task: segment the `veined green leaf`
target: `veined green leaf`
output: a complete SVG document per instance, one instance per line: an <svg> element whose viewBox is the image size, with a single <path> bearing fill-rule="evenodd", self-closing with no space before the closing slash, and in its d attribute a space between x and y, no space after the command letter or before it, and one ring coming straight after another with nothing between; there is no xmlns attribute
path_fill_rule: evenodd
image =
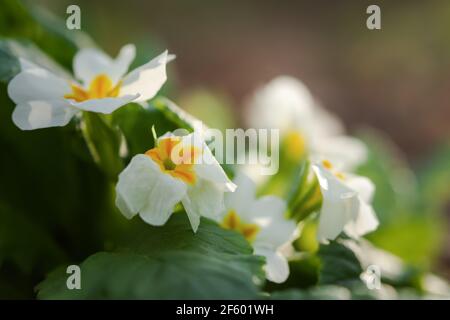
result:
<svg viewBox="0 0 450 320"><path fill-rule="evenodd" d="M361 281L359 277L363 270L361 264L351 249L337 241L332 241L327 245L320 245L318 255L321 260L321 266L319 274L319 284L325 285L326 284L335 284L344 285L355 281Z"/></svg>
<svg viewBox="0 0 450 320"><path fill-rule="evenodd" d="M91 256L81 264L81 280L82 290L69 290L66 286L67 275L63 269L57 270L38 286L40 299L248 299L260 297L258 286L262 284L264 276L262 269L263 258L251 254L252 249L242 236L237 233L220 228L216 223L203 218L196 235L192 232L187 217L179 212L173 216L164 227L151 227L136 220L138 224L133 232L133 239L126 242L121 249L113 253L101 252Z"/></svg>

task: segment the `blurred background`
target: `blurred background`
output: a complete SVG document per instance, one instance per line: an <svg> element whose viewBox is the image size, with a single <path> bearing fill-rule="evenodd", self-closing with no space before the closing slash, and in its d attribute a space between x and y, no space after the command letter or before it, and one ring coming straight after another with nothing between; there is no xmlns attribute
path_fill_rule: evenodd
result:
<svg viewBox="0 0 450 320"><path fill-rule="evenodd" d="M157 1L121 0L39 0L27 2L50 11L65 20L67 5L80 5L82 31L89 33L99 46L114 57L125 43L135 43L137 47L137 65L165 49L177 55L177 59L169 67L169 83L163 88L170 98L212 126L223 127L244 125L242 115L246 100L256 89L276 76L285 74L300 78L324 106L342 119L350 132L365 140L372 152L369 161L359 172L368 176L378 185L374 205L381 222L380 229L368 238L377 245L398 255L411 265L433 270L450 279L450 160L450 2L440 0L418 1L306 1L244 0L240 1L172 0ZM371 3L381 6L381 30L368 30L366 26L366 9Z"/></svg>
<svg viewBox="0 0 450 320"><path fill-rule="evenodd" d="M305 1L245 0L238 3L224 0L209 1L205 0L185 1L181 0L149 1L131 0L123 1L41 0L42 4L59 16L65 17L65 10L69 4L79 4L82 12L82 29L88 32L110 54L115 55L123 44L130 42L138 44L138 51L146 47L167 48L178 56L172 69L176 70L176 83L181 90L205 88L225 94L238 109L244 100L255 88L281 73L299 77L327 108L337 113L352 130L361 125L369 125L387 133L412 161L419 160L450 135L450 58L450 2L441 0L397 2L391 1ZM372 32L366 28L366 6L377 3L382 8L382 30Z"/></svg>

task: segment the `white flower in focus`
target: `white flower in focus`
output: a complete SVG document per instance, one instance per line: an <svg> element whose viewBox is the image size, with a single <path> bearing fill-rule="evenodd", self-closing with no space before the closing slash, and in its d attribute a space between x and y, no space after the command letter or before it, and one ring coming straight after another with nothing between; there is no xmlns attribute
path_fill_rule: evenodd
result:
<svg viewBox="0 0 450 320"><path fill-rule="evenodd" d="M135 56L135 45L126 45L121 49L117 58L113 59L98 49L89 48L80 50L74 58L73 67L75 79L54 74L50 71L28 61L21 59L21 71L10 82L8 86L8 95L15 102L16 106L12 116L14 122L21 130L29 130L66 125L76 113L83 111L89 111L107 114L130 102L140 102L153 98L166 80L166 63L173 58L166 51L149 62L127 73L129 67Z"/></svg>
<svg viewBox="0 0 450 320"><path fill-rule="evenodd" d="M226 209L218 221L224 228L234 230L241 233L253 246L255 254L266 257L266 264L265 269L267 279L273 282L280 283L285 281L289 274L289 268L287 260L281 251L285 245L293 241L297 235L295 222L285 218L286 205L283 200L275 196L264 196L258 199L256 197L256 187L253 181L243 174L239 174L234 181L237 186L237 192L226 194L225 199L225 205Z"/></svg>
<svg viewBox="0 0 450 320"><path fill-rule="evenodd" d="M222 168L198 134L193 133L183 137L166 134L158 139L156 147L143 154L136 155L120 175L116 188L116 204L124 216L130 219L137 214L146 222L152 225L159 226L164 225L171 215L176 204L182 202L195 233L200 223L200 216L215 219L224 210L224 192L234 191L236 187L228 178Z"/></svg>
<svg viewBox="0 0 450 320"><path fill-rule="evenodd" d="M338 118L320 106L303 83L296 79L288 76L279 76L260 89L256 91L248 106L246 113L247 124L251 127L256 128L279 129L282 139L288 146L290 155L296 160L308 153L313 157L317 156L329 159L335 164L350 170L364 161L367 156L367 150L364 144L358 139L345 135L344 126Z"/></svg>
<svg viewBox="0 0 450 320"><path fill-rule="evenodd" d="M367 233L375 230L378 226L378 220L370 203L371 203L375 188L373 183L368 178L351 174L343 173L335 170L331 162L325 160L320 163L313 165L313 169L317 177L322 195L322 206L320 210L320 214L317 235L318 240L323 243L333 240L343 231L348 235L352 237L357 238Z"/></svg>

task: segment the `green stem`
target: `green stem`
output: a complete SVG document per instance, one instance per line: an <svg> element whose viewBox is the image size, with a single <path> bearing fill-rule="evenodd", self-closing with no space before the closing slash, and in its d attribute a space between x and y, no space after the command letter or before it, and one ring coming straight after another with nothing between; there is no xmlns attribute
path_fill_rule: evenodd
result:
<svg viewBox="0 0 450 320"><path fill-rule="evenodd" d="M117 129L113 128L107 116L92 112L83 112L83 122L81 127L83 136L94 161L99 167L108 177L113 182L117 180L117 176L123 168L123 164L119 154L120 144L120 134Z"/></svg>

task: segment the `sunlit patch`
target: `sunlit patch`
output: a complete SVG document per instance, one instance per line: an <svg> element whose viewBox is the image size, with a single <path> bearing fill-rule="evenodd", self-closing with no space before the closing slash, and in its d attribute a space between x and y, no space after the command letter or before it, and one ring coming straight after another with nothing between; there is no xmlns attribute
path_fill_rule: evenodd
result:
<svg viewBox="0 0 450 320"><path fill-rule="evenodd" d="M159 140L156 147L147 151L145 154L157 163L162 171L189 184L194 184L196 181L196 176L194 170L194 165L197 157L201 155L200 150L192 146L178 145L182 142L180 137L167 137ZM173 150L176 148L180 150Z"/></svg>
<svg viewBox="0 0 450 320"><path fill-rule="evenodd" d="M259 226L255 224L247 223L243 222L234 210L230 210L224 218L221 224L225 229L234 230L241 233L249 242L253 241L260 230Z"/></svg>
<svg viewBox="0 0 450 320"><path fill-rule="evenodd" d="M288 157L294 161L296 161L302 158L306 153L306 141L304 135L296 131L291 131L286 135L285 140L285 144L287 148L287 151Z"/></svg>
<svg viewBox="0 0 450 320"><path fill-rule="evenodd" d="M92 99L111 98L117 97L119 95L121 84L119 81L114 87L110 78L105 74L100 74L93 79L90 84L87 90L77 85L72 83L71 85L72 92L63 96L67 99L72 99L78 102L81 102Z"/></svg>

